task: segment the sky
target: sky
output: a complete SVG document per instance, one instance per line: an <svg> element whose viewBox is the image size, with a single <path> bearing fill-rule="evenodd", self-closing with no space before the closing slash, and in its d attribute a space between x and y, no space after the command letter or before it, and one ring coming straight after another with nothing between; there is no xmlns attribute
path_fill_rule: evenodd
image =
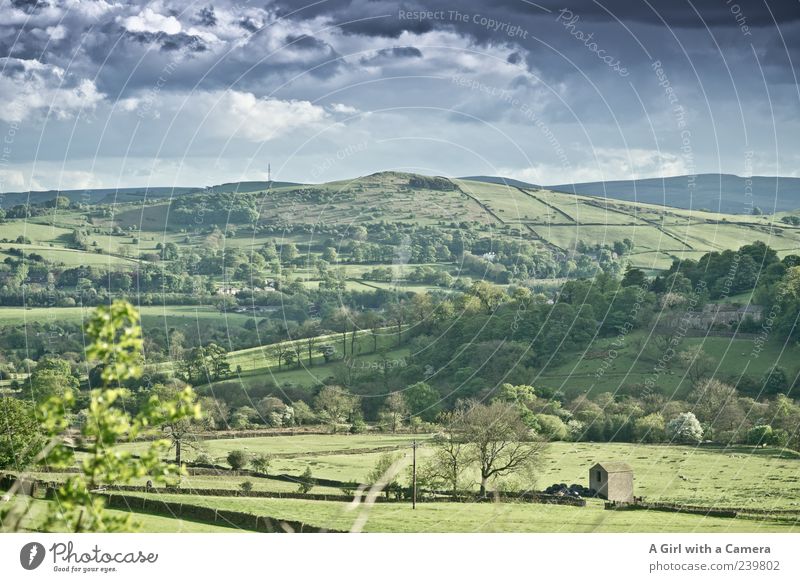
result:
<svg viewBox="0 0 800 582"><path fill-rule="evenodd" d="M0 0L0 191L161 186L203 186L233 181L266 179L268 163L275 181L325 182L392 170L447 176L502 175L543 185L703 173L800 176L800 86L800 0L506 0L482 1L293 0L227 1Z"/></svg>

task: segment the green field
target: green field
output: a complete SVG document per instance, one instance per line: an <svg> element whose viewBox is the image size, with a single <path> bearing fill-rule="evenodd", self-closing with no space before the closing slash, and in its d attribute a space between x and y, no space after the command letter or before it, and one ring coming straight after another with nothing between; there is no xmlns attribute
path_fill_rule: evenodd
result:
<svg viewBox="0 0 800 582"><path fill-rule="evenodd" d="M160 533L236 533L236 529L199 522L191 521L164 516L152 515L133 512L133 522L139 532ZM19 506L28 506L29 510L20 523L20 531L38 531L39 526L45 517L51 502L42 500L17 497L14 502ZM127 512L116 510L107 510L109 516L114 517L124 516ZM12 525L0 522L0 530Z"/></svg>
<svg viewBox="0 0 800 582"><path fill-rule="evenodd" d="M623 460L633 467L635 475L635 494L648 500L721 507L742 507L800 511L800 454L771 448L658 445L619 443L578 443L556 442L549 445L532 480L515 477L501 481L504 487L516 490L543 489L554 483L587 483L589 467L598 461ZM361 483L385 450L402 458L404 467L411 464L411 440L419 440L418 458L421 462L432 453L428 435L300 435L202 441L202 447L217 463L224 464L227 452L239 448L253 454L273 454L271 473L286 473L298 476L309 466L314 477ZM243 477L213 477L213 480L230 479L229 489L237 487ZM138 452L144 449L141 442L123 447ZM191 477L189 481L199 488L199 480L207 477ZM466 477L477 483L477 474Z"/></svg>
<svg viewBox="0 0 800 582"><path fill-rule="evenodd" d="M785 522L742 518L730 519L649 511L605 511L600 502L592 501L585 507L567 507L517 502L495 503L449 503L429 502L419 503L414 511L408 503L378 503L362 512L366 520L362 531L419 533L430 532L544 532L551 533L626 532L690 533L779 532L796 532L799 526L789 519ZM320 527L350 531L362 513L361 507L341 502L251 498L205 497L186 495L163 495L164 500L238 511L288 520L296 520Z"/></svg>
<svg viewBox="0 0 800 582"><path fill-rule="evenodd" d="M533 383L564 391L571 396L590 391L594 394L605 392L628 391L637 395L640 386L651 376L658 358L657 344L644 332L634 332L625 337L621 346L617 337L596 339L585 352L570 358L568 362L547 366L539 372ZM678 352L698 346L718 363L717 374L736 377L743 373L759 378L771 367L777 365L785 367L792 376L800 371L800 346L786 346L775 342L765 343L757 357L751 356L754 344L752 339L738 339L711 336L707 337L685 337L679 345ZM673 366L657 376L656 385L661 393L685 397L691 388L689 379L684 377L685 369L676 361ZM606 368L606 355L613 347L617 355Z"/></svg>

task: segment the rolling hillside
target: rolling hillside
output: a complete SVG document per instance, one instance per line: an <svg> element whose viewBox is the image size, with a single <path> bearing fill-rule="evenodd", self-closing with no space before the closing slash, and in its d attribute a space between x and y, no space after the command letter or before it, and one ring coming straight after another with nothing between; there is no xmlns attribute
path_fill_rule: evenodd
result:
<svg viewBox="0 0 800 582"><path fill-rule="evenodd" d="M766 213L794 210L800 208L800 178L755 176L748 178L727 174L701 174L696 176L678 176L662 178L552 185L546 188L563 192L688 209L706 209L712 211L748 215L754 206Z"/></svg>
<svg viewBox="0 0 800 582"><path fill-rule="evenodd" d="M120 257L122 250L134 257L161 242L185 240L202 244L205 235L200 231L214 225L223 230L234 225L238 236L227 238L226 246L245 247L262 243L269 238L286 239L309 248L321 244L333 228L349 237L357 227L389 223L402 225L405 230L432 226L454 236L467 228L486 240L525 241L561 260L584 247L607 246L627 239L634 245L627 258L632 265L648 269L666 269L675 258L698 258L706 252L737 248L746 243L761 239L783 255L800 253L800 228L781 221L786 213L756 216L664 207L660 204L628 201L468 179L452 179L393 172L383 172L351 180L314 185L275 183L268 190L266 182L241 182L188 193L166 200L154 199L125 203L117 199L115 214L91 219L94 228L104 230L119 226L132 237L137 231L145 235L136 243L97 235L98 245L89 252L86 263L99 264L105 254ZM0 252L9 250L18 235L30 237L32 251L47 245L49 254L67 247L69 229L81 225L86 218L71 210L56 214L6 221ZM69 256L69 264L82 264L77 250ZM244 212L232 212L231 207L241 204Z"/></svg>

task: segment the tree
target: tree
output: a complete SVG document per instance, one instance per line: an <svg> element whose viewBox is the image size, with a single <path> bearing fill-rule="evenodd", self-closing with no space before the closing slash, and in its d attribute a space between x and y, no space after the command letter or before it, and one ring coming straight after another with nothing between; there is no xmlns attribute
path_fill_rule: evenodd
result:
<svg viewBox="0 0 800 582"><path fill-rule="evenodd" d="M430 422L434 420L439 413L441 397L437 391L425 382L419 382L405 389L403 394L408 408L412 416L417 416L426 421Z"/></svg>
<svg viewBox="0 0 800 582"><path fill-rule="evenodd" d="M281 262L285 264L289 264L294 262L299 256L299 252L296 245L291 242L285 242L281 244L280 254Z"/></svg>
<svg viewBox="0 0 800 582"><path fill-rule="evenodd" d="M777 366L773 366L765 373L762 379L763 388L763 392L768 395L787 393L789 385L786 371L783 367Z"/></svg>
<svg viewBox="0 0 800 582"><path fill-rule="evenodd" d="M41 449L43 444L43 436L35 416L33 407L30 403L8 396L0 396L0 469L8 468L17 471L24 470L34 459Z"/></svg>
<svg viewBox="0 0 800 582"><path fill-rule="evenodd" d="M703 436L703 430L699 422L693 413L689 412L685 412L672 419L667 425L666 430L667 437L672 441L683 443L696 444L702 440Z"/></svg>
<svg viewBox="0 0 800 582"><path fill-rule="evenodd" d="M624 287L632 286L641 287L646 281L646 277L644 271L629 265L626 269L625 273L621 282L621 286Z"/></svg>
<svg viewBox="0 0 800 582"><path fill-rule="evenodd" d="M292 402L292 407L294 411L294 421L299 425L311 424L317 420L317 417L309 405L305 401L300 400Z"/></svg>
<svg viewBox="0 0 800 582"><path fill-rule="evenodd" d="M514 405L504 402L493 402L489 406L476 402L470 402L460 419L460 427L464 440L472 446L474 457L480 471L480 495L485 496L489 480L495 477L533 469L543 449L543 444L533 439L531 432L523 420L518 410Z"/></svg>
<svg viewBox="0 0 800 582"><path fill-rule="evenodd" d="M30 376L28 382L33 400L37 402L43 402L53 396L63 396L66 392L75 391L78 387L78 381L72 373L69 363L62 359L55 357L45 357L39 361Z"/></svg>
<svg viewBox="0 0 800 582"><path fill-rule="evenodd" d="M207 345L205 349L205 356L208 361L207 366L211 376L214 380L218 380L230 374L231 370L227 357L227 351L222 347L217 344L212 342Z"/></svg>
<svg viewBox="0 0 800 582"><path fill-rule="evenodd" d="M251 459L250 464L254 471L265 474L268 474L272 460L272 456L267 454L258 454Z"/></svg>
<svg viewBox="0 0 800 582"><path fill-rule="evenodd" d="M637 419L634 423L634 432L635 438L644 443L650 443L661 442L664 436L665 424L663 416L658 413L653 413Z"/></svg>
<svg viewBox="0 0 800 582"><path fill-rule="evenodd" d="M469 294L477 298L480 303L485 310L487 314L491 315L496 310L499 305L505 301L507 297L501 288L486 281L479 280L473 283L469 290Z"/></svg>
<svg viewBox="0 0 800 582"><path fill-rule="evenodd" d="M391 493L399 495L401 488L398 480L400 455L395 455L388 453L384 453L379 458L373 468L366 477L367 484L374 486L378 485L383 490L387 500Z"/></svg>
<svg viewBox="0 0 800 582"><path fill-rule="evenodd" d="M238 449L229 452L226 459L230 467L235 471L240 470L246 466L248 462L248 455L246 451Z"/></svg>
<svg viewBox="0 0 800 582"><path fill-rule="evenodd" d="M322 259L329 263L336 263L338 258L337 250L333 247L325 247L322 253Z"/></svg>
<svg viewBox="0 0 800 582"><path fill-rule="evenodd" d="M160 427L175 452L175 464L179 467L181 466L183 449L186 447L198 450L197 444L198 440L197 435L201 427L199 419L195 418L186 417L178 419L167 419ZM161 400L166 401L174 400L185 391L188 386L176 380L169 384L156 384L150 392ZM196 395L192 392L193 399L192 404L196 403Z"/></svg>
<svg viewBox="0 0 800 582"><path fill-rule="evenodd" d="M136 478L148 477L165 484L180 474L180 468L171 466L160 459L169 442L162 440L149 443L138 457L115 446L122 440L130 440L149 427L184 418L199 418L200 412L190 388L185 390L175 400L163 401L152 395L134 417L116 404L125 390L113 386L138 379L142 375L141 356L143 343L138 313L127 301L114 301L111 305L98 307L88 321L85 330L87 359L98 361L102 368L101 378L104 388L91 390L85 420L79 432L87 450L77 473L69 476L58 490L41 527L44 531L65 530L76 532L128 531L134 528L131 515L109 515L105 510L105 498L94 493L103 484L125 484ZM60 393L55 392L39 406L37 418L48 442L37 458L44 459L53 468L73 467L75 463L72 449L64 442L70 434L68 415L76 400L71 388ZM8 517L9 509L0 510L0 523ZM21 515L12 522L20 523Z"/></svg>
<svg viewBox="0 0 800 582"><path fill-rule="evenodd" d="M442 426L442 431L434 436L432 443L433 449L433 454L426 464L424 469L427 474L435 479L439 479L447 485L453 497L457 496L460 489L462 475L472 461L469 446L461 430L462 424L463 408L454 411L441 414L439 419Z"/></svg>
<svg viewBox="0 0 800 582"><path fill-rule="evenodd" d="M339 386L324 386L317 395L314 400L315 406L321 418L331 426L332 432L336 432L336 426L341 423L345 422L353 411L358 405L359 401L358 397L354 395L347 390Z"/></svg>
<svg viewBox="0 0 800 582"><path fill-rule="evenodd" d="M384 407L381 415L386 419L389 427L392 433L396 432L398 427L402 426L403 421L408 415L408 408L406 400L400 392L392 392L386 399Z"/></svg>
<svg viewBox="0 0 800 582"><path fill-rule="evenodd" d="M314 486L316 486L316 481L313 477L310 466L306 466L306 468L303 473L302 473L298 482L299 484L299 492L304 494L309 493Z"/></svg>
<svg viewBox="0 0 800 582"><path fill-rule="evenodd" d="M716 366L715 360L709 356L700 346L695 346L682 351L678 355L678 360L686 370L686 375L695 387L712 374Z"/></svg>

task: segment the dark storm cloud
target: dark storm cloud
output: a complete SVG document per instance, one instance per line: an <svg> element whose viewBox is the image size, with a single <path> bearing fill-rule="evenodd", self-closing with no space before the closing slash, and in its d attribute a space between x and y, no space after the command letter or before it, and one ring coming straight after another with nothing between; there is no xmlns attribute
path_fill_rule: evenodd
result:
<svg viewBox="0 0 800 582"><path fill-rule="evenodd" d="M446 0L305 0L220 1L136 0L132 2L18 1L0 0L0 79L1 99L14 100L16 86L33 79L28 100L43 113L51 102L66 101L60 112L69 121L71 108L79 109L84 92L97 106L97 116L108 115L109 136L124 136L135 124L135 105L151 98L148 113L169 115L169 104L199 109L229 93L235 94L226 104L246 119L266 99L307 101L334 116L408 106L405 119L385 122L380 113L358 119L364 134L382 138L402 128L433 127L465 143L487 121L509 124L531 148L549 148L528 116L491 92L508 91L532 109L549 130L563 132L562 143L581 143L582 150L634 147L647 150L670 147L669 134L676 126L666 94L651 66L658 60L695 124L695 135L716 139L717 128L728 133L724 148L736 143L744 126L751 128L751 138L764 126L764 110L773 107L792 146L800 130L789 115L797 109L796 77L800 54L800 1L757 0L673 0ZM38 155L68 156L53 143L73 150L70 129L53 128ZM130 148L144 156L161 143L160 123L149 123ZM453 112L440 126L431 119L414 118L413 106ZM103 151L125 155L129 143L121 137L103 142ZM205 154L226 148L218 133L202 142ZM460 75L484 89L456 87L450 78ZM342 163L344 175L366 173L381 167L364 167L347 171ZM505 160L511 152L495 146L489 154ZM91 138L81 140L89 157L96 148ZM608 65L608 59L619 60L625 77ZM756 145L776 151L769 135ZM387 158L402 158L406 151L387 152ZM292 150L279 141L275 152ZM187 123L190 135L197 121Z"/></svg>
<svg viewBox="0 0 800 582"><path fill-rule="evenodd" d="M207 27L214 27L217 23L217 21L213 6L209 6L200 9L197 14L196 21L199 25Z"/></svg>
<svg viewBox="0 0 800 582"><path fill-rule="evenodd" d="M558 12L567 8L587 21L608 22L618 19L649 24L696 28L730 26L732 20L743 19L752 27L765 26L800 20L800 4L795 0L680 0L659 3L653 0L495 0L490 3L480 0L464 0L445 2L438 0L417 0L399 3L370 0L331 0L300 7L294 0L278 0L275 4L280 13L290 18L303 19L319 16L329 16L341 23L343 29L354 34L363 34L396 38L404 31L415 32L426 31L437 27L450 26L475 33L479 37L486 37L479 28L450 17L451 13L457 11L463 14L483 14L524 20ZM399 14L422 13L421 18L397 18ZM443 17L424 17L425 13L431 13L444 12Z"/></svg>

